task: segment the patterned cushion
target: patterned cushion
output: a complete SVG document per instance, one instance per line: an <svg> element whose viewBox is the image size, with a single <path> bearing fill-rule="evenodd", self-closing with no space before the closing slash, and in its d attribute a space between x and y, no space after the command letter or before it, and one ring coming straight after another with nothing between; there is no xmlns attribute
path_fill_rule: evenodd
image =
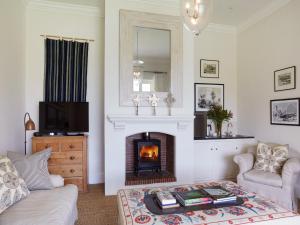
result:
<svg viewBox="0 0 300 225"><path fill-rule="evenodd" d="M51 148L44 150L28 156L24 156L23 154L12 152L7 152L8 157L12 160L16 168L25 181L30 191L31 190L46 190L54 188L50 179L48 168L48 160L51 155Z"/></svg>
<svg viewBox="0 0 300 225"><path fill-rule="evenodd" d="M288 146L286 145L278 145L273 146L263 143L259 143L257 147L256 161L253 169L276 173L280 174L283 166L285 162L288 158Z"/></svg>
<svg viewBox="0 0 300 225"><path fill-rule="evenodd" d="M30 193L23 179L19 176L18 172L10 160L10 159L4 156L0 156L0 214L6 209L15 203L24 198Z"/></svg>

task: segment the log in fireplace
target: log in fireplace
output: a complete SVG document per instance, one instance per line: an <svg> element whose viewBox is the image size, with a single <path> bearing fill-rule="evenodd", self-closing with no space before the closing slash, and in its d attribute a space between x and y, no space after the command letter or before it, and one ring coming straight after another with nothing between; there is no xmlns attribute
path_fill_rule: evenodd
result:
<svg viewBox="0 0 300 225"><path fill-rule="evenodd" d="M150 134L148 131L147 133L145 133L143 138L141 139L134 140L135 158L135 172L138 174L143 171L155 171L160 172L161 170L161 141L157 139L151 139Z"/></svg>

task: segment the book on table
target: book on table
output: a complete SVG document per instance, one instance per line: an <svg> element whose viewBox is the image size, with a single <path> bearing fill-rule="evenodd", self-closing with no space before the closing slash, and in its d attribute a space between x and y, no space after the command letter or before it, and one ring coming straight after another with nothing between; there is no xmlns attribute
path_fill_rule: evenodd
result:
<svg viewBox="0 0 300 225"><path fill-rule="evenodd" d="M203 192L204 191L213 199L213 203L215 204L226 203L232 202L236 202L237 198L234 194L220 186L213 186L211 187L203 188Z"/></svg>
<svg viewBox="0 0 300 225"><path fill-rule="evenodd" d="M191 206L203 204L208 204L212 202L212 199L207 193L200 189L196 189L198 190L193 190L185 192L180 192L176 193L176 196L178 200L182 205L187 206Z"/></svg>
<svg viewBox="0 0 300 225"><path fill-rule="evenodd" d="M161 191L157 193L156 194L158 201L159 205L162 209L166 209L180 207L180 206L177 202L176 198L170 193L172 192L166 191Z"/></svg>

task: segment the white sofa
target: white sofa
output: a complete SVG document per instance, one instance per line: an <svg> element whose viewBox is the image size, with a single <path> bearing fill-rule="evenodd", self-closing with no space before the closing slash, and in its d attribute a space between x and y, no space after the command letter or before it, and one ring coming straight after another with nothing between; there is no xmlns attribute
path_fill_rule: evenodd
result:
<svg viewBox="0 0 300 225"><path fill-rule="evenodd" d="M247 153L236 155L234 158L234 162L238 164L239 168L239 173L237 177L237 183L247 190L251 192L255 192L267 198L276 202L283 207L292 210L297 210L298 208L297 200L300 196L299 184L300 166L299 153L293 151L289 151L289 159L285 163L282 170L282 174L277 174L273 173L254 170L253 167L255 161L256 153L256 146L250 146Z"/></svg>
<svg viewBox="0 0 300 225"><path fill-rule="evenodd" d="M16 203L12 206L5 210L0 216L0 224L3 225L74 225L77 219L77 206L78 190L77 186L73 185L66 185L66 186L49 190L31 191L30 195L26 198Z"/></svg>

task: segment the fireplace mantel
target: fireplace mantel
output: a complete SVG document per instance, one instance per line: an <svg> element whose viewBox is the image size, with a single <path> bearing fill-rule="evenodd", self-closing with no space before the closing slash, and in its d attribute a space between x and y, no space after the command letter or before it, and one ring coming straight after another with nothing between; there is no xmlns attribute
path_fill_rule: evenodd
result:
<svg viewBox="0 0 300 225"><path fill-rule="evenodd" d="M124 129L126 128L126 124L133 123L138 123L136 124L143 123L160 123L158 124L167 123L177 123L177 128L180 129L185 129L188 124L192 122L193 122L194 116L187 115L169 116L155 116L141 115L137 116L127 115L108 115L107 118L114 126L115 129Z"/></svg>

